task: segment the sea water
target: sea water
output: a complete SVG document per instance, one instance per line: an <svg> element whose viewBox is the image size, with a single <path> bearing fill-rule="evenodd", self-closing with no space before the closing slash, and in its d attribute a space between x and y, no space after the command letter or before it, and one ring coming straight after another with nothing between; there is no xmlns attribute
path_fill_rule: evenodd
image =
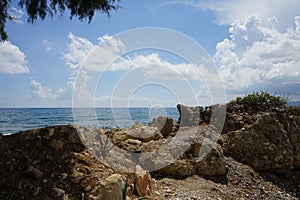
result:
<svg viewBox="0 0 300 200"><path fill-rule="evenodd" d="M126 128L132 126L136 121L146 125L154 118L158 116L168 116L177 121L179 115L176 108L78 108L74 109L70 108L0 108L0 133L5 134L12 134L21 131L49 126L72 124L81 125L90 128L106 128L108 129L117 127L122 128Z"/></svg>

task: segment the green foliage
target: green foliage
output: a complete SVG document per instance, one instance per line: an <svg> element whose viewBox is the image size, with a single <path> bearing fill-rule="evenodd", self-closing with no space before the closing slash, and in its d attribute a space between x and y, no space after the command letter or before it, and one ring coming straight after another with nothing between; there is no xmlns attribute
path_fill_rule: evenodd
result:
<svg viewBox="0 0 300 200"><path fill-rule="evenodd" d="M271 95L267 92L254 92L256 93L249 94L244 97L237 97L232 103L243 105L247 108L252 108L256 110L266 110L272 108L281 108L285 106L286 106L287 100L284 98L279 96Z"/></svg>
<svg viewBox="0 0 300 200"><path fill-rule="evenodd" d="M116 10L119 6L117 5L120 0L19 0L18 4L21 8L25 8L26 12L28 16L28 23L34 23L39 18L44 20L47 15L52 17L56 14L62 16L65 11L68 10L70 11L70 20L74 17L78 17L78 19L82 21L87 19L90 24L95 13L96 12L100 12L109 15L112 10ZM4 41L8 38L7 34L5 30L5 25L7 20L13 20L13 17L7 12L10 7L9 3L10 5L11 0L0 0L0 34L1 36L0 41Z"/></svg>
<svg viewBox="0 0 300 200"><path fill-rule="evenodd" d="M7 40L8 36L5 30L5 26L7 19L11 19L12 18L8 13L8 8L10 1L11 0L0 0L0 34L1 36L0 41L4 41Z"/></svg>

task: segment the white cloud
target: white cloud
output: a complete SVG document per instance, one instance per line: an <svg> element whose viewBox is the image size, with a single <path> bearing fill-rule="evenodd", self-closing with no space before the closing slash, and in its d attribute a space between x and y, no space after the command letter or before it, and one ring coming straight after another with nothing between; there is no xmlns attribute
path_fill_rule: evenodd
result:
<svg viewBox="0 0 300 200"><path fill-rule="evenodd" d="M263 19L263 23L265 23L271 18L275 16L278 21L277 25L281 31L285 30L293 21L294 16L299 15L300 5L299 0L287 0L283 1L265 0L218 0L210 1L212 0L200 0L180 1L171 1L161 4L161 6L179 4L195 8L201 10L210 10L216 13L217 17L216 21L220 24L230 25L233 21L238 20L242 21L246 20L249 16L258 15Z"/></svg>
<svg viewBox="0 0 300 200"><path fill-rule="evenodd" d="M26 65L27 63L25 54L16 46L12 44L8 41L4 41L6 42L0 43L0 61L1 59L0 68L0 73L9 74L17 74L28 73L29 69Z"/></svg>
<svg viewBox="0 0 300 200"><path fill-rule="evenodd" d="M71 33L69 33L69 36L68 36L71 41L67 47L67 50L65 54L64 52L63 58L65 59L66 63L66 64L69 68L70 69L78 69L80 66L84 61L88 55L95 47L88 39L79 37Z"/></svg>
<svg viewBox="0 0 300 200"><path fill-rule="evenodd" d="M171 63L168 61L163 59L156 53L146 55L138 55L131 57L123 58L114 63L107 69L111 71L123 70L132 69L139 69L144 72L146 76L159 78L164 79L186 79L184 78L199 79L199 72L195 66L191 64L182 63L176 64Z"/></svg>
<svg viewBox="0 0 300 200"><path fill-rule="evenodd" d="M90 71L105 71L108 65L116 58L123 54L125 47L123 43L119 40L111 36L105 35L98 38L98 44L94 44L90 41L88 39L76 36L71 33L69 35L70 43L67 47L67 51L63 56L65 60L67 65L71 70L76 69L81 66L84 69Z"/></svg>
<svg viewBox="0 0 300 200"><path fill-rule="evenodd" d="M88 72L93 72L116 71L138 69L142 70L147 76L155 77L159 77L163 79L180 79L187 78L199 80L202 72L208 73L203 66L197 67L192 64L183 63L175 64L161 58L157 53L153 53L146 55L139 55L139 54L132 56L120 57L125 53L126 48L122 41L111 36L106 35L98 38L99 43L96 45L92 44L88 39L84 38L78 37L70 33L69 37L71 41L68 47L67 53L64 56L67 65L71 69L77 69L81 65L81 70L88 74Z"/></svg>
<svg viewBox="0 0 300 200"><path fill-rule="evenodd" d="M264 26L261 22L260 17L256 16L253 16L242 22L238 20L233 23L229 29L230 37L217 44L215 58L216 62L219 67L219 71L224 80L227 89L233 91L244 91L256 89L277 89L286 92L299 92L300 76L300 35L299 33L300 17L295 17L294 26L283 33L279 32L275 27L269 26Z"/></svg>
<svg viewBox="0 0 300 200"><path fill-rule="evenodd" d="M53 44L49 41L45 39L46 40L42 40L44 41L42 42L45 47L46 52L47 51L51 51L53 48Z"/></svg>
<svg viewBox="0 0 300 200"><path fill-rule="evenodd" d="M160 77L164 79L176 79L189 78L197 80L201 78L200 74L204 72L208 73L204 66L195 66L192 64L184 63L174 64L161 58L157 53L153 53L146 55L137 54L133 56L123 56L126 50L126 48L122 41L111 36L106 35L98 38L99 43L95 45L87 39L76 36L71 33L70 32L69 37L71 41L67 48L68 49L64 56L67 66L71 69L77 69L81 65L81 70L85 72L87 76L91 72L118 71L125 70L140 69L144 71L146 75L154 77Z"/></svg>
<svg viewBox="0 0 300 200"><path fill-rule="evenodd" d="M107 102L109 99L107 95L99 95L98 98L94 98L95 87L98 83L98 79L102 72L122 72L117 75L121 81L122 75L126 76L133 76L130 80L124 82L123 85L128 88L129 81L132 83L139 83L149 81L153 81L163 83L167 85L175 83L178 90L183 87L182 85L188 86L190 81L192 80L203 86L206 91L201 94L207 93L207 86L210 86L211 92L219 92L220 84L218 75L203 65L194 65L190 63L173 63L168 60L164 59L157 53L139 54L135 52L131 54L126 54L126 46L118 39L108 35L98 38L99 44L94 44L87 39L70 34L69 37L71 39L67 52L64 56L67 65L72 72L70 84L74 90L73 103L80 106L87 105L88 103L93 104L93 99ZM147 103L146 99L136 98L136 101ZM126 93L124 98L121 94L120 99L126 99ZM179 93L184 93L186 88ZM202 61L207 63L207 60ZM118 97L113 100L119 99ZM112 84L118 84L117 82Z"/></svg>
<svg viewBox="0 0 300 200"><path fill-rule="evenodd" d="M46 100L52 99L52 100L60 98L63 95L69 90L69 86L65 88L59 88L57 92L54 92L49 88L43 85L39 81L32 79L30 82L30 89L31 91L30 96L33 98L44 99L48 99Z"/></svg>
<svg viewBox="0 0 300 200"><path fill-rule="evenodd" d="M31 80L30 82L31 96L32 97L34 97L48 99L48 98L53 99L57 98L57 95L53 93L52 93L51 89L48 88L44 86L39 82L35 80Z"/></svg>

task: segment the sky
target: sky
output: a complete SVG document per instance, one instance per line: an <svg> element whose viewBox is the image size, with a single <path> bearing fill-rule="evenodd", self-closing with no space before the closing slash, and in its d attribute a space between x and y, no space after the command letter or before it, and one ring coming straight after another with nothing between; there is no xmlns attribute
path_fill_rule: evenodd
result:
<svg viewBox="0 0 300 200"><path fill-rule="evenodd" d="M67 12L63 17L48 17L33 24L28 24L26 12L13 4L9 12L18 19L7 23L6 27L9 37L8 41L0 44L0 107L112 107L174 107L178 103L190 105L206 105L227 102L238 96L258 91L265 91L286 97L291 101L300 101L300 5L298 0L215 0L187 1L171 0L167 1L149 0L142 1L136 0L120 0L120 9L112 12L110 17L97 12L90 24L85 21L81 22L75 18L70 20Z"/></svg>

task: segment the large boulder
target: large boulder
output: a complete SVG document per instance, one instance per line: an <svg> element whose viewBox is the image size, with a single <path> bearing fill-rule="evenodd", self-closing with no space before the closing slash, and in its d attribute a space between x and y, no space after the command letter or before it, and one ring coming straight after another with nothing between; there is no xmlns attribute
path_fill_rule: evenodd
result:
<svg viewBox="0 0 300 200"><path fill-rule="evenodd" d="M300 128L300 116L289 115L289 112L283 111L276 111L278 112L266 113L260 116L255 123L246 128L231 132L229 134L223 135L223 144L226 154L234 158L238 161L248 164L254 168L254 169L266 171L273 171L279 173L285 172L294 168L300 168L300 155L299 151L300 145L300 136L299 132Z"/></svg>
<svg viewBox="0 0 300 200"><path fill-rule="evenodd" d="M181 127L190 126L197 126L203 122L203 116L202 116L204 113L203 108L199 106L197 107L190 107L180 104L178 104L177 107L179 113L179 117L178 122L179 123Z"/></svg>

